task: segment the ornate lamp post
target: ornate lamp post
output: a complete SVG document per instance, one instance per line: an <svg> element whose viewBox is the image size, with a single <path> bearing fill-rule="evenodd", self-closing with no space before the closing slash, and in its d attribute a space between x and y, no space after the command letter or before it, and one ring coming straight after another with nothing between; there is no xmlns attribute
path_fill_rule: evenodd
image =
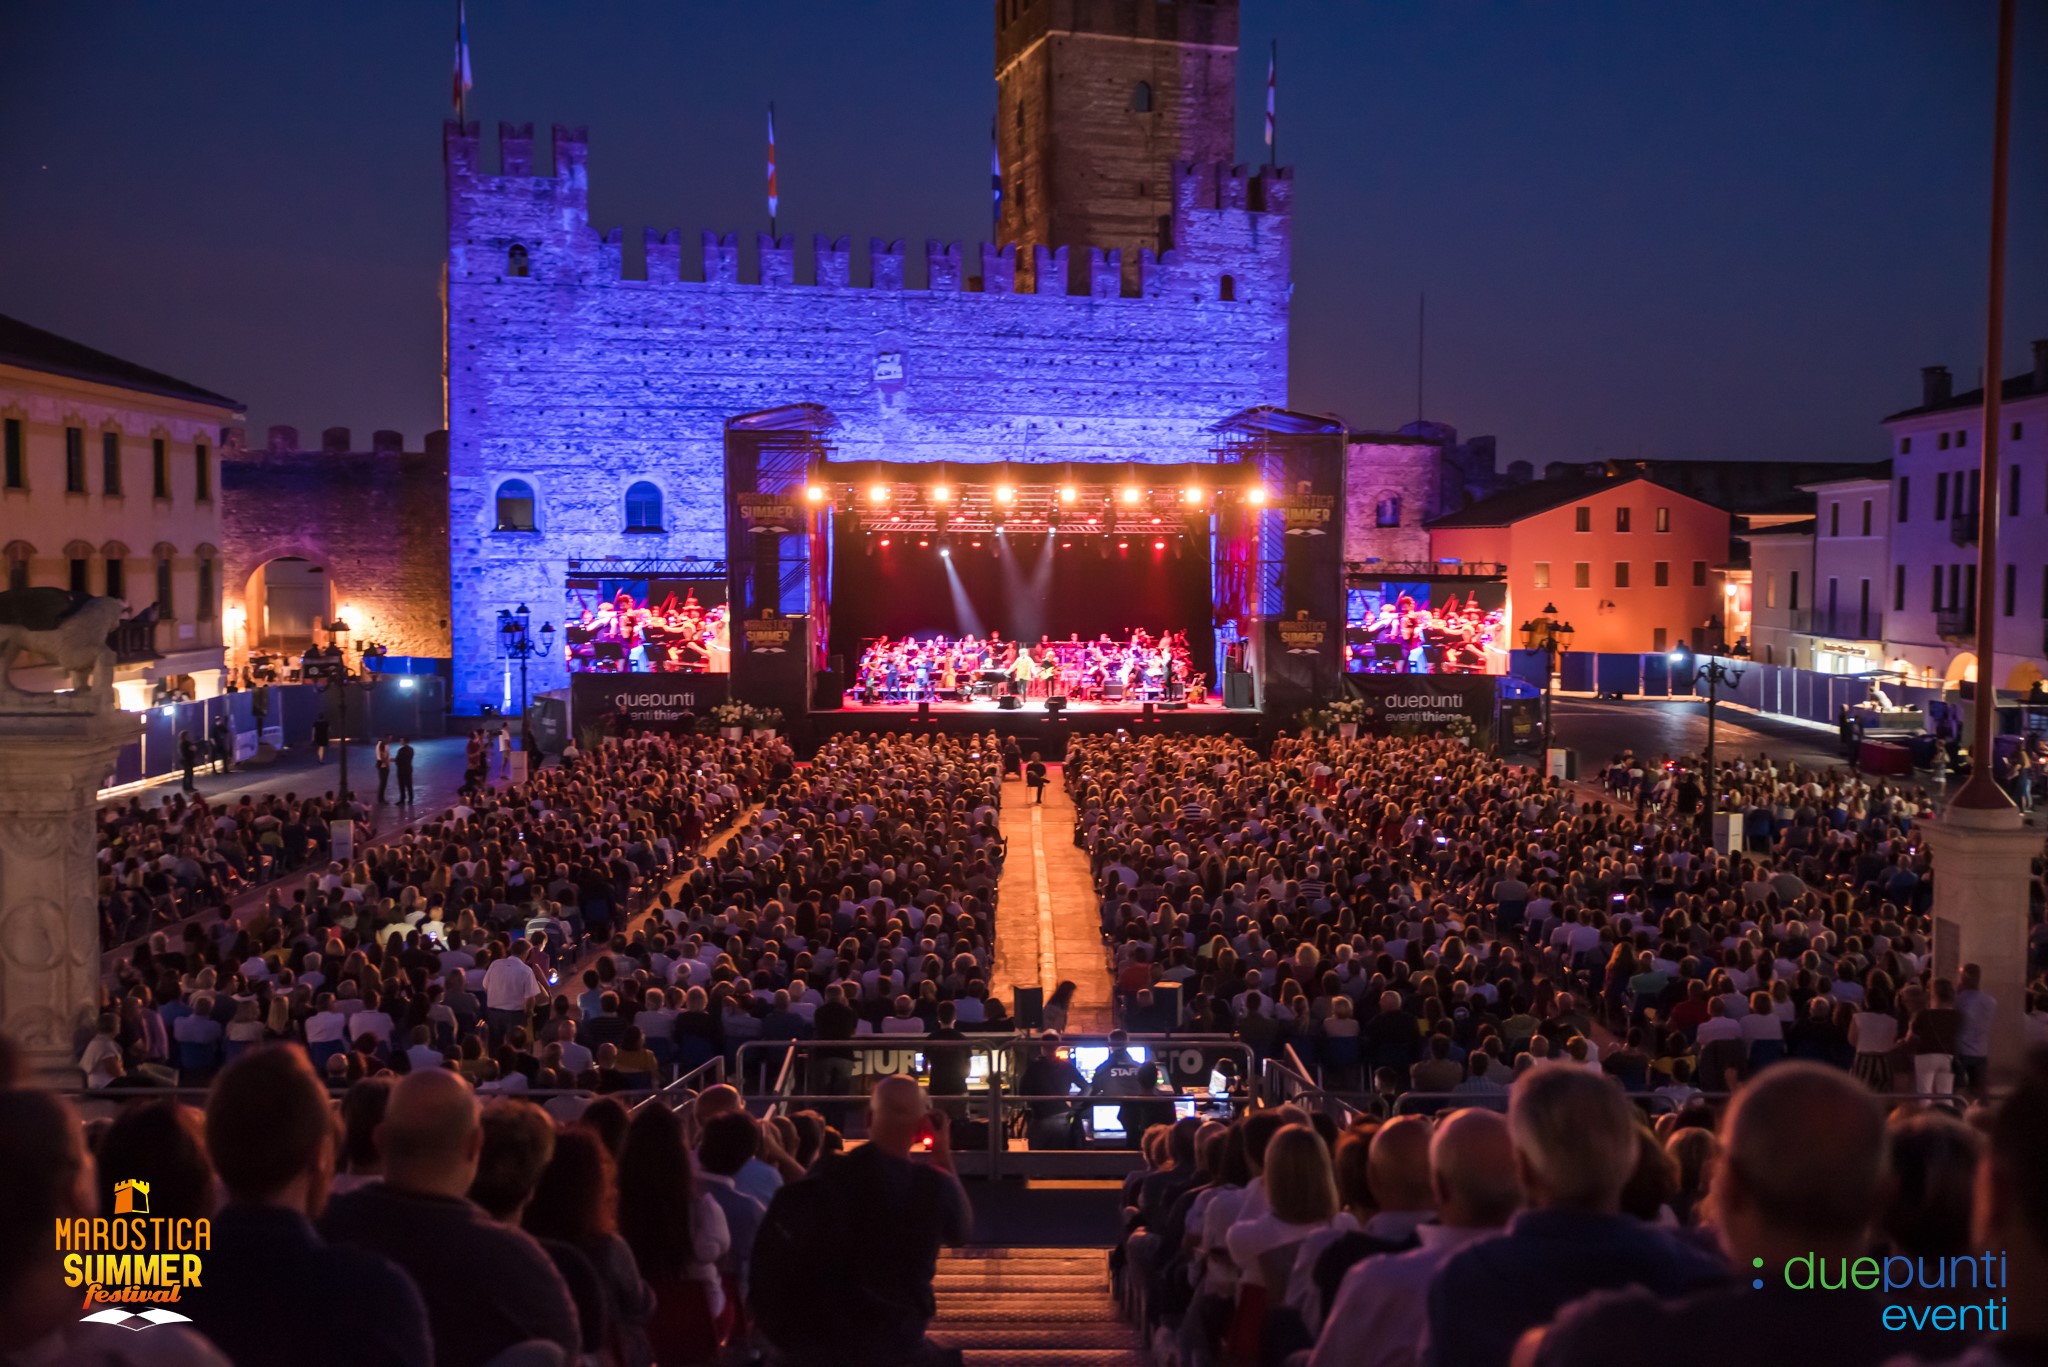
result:
<svg viewBox="0 0 2048 1367"><path fill-rule="evenodd" d="M337 619L329 623L330 644L326 647L310 646L301 659L301 676L323 694L332 691L336 694L339 735L339 789L345 802L349 794L348 764L349 748L348 699L351 686L368 691L376 687L387 648L377 643L365 644L359 655L360 669L352 669L348 663L345 639L350 629L345 621Z"/></svg>
<svg viewBox="0 0 2048 1367"><path fill-rule="evenodd" d="M1553 679L1558 670L1560 658L1568 649L1575 630L1570 623L1557 620L1558 609L1553 602L1544 607L1541 615L1526 622L1521 627L1525 648L1544 651L1546 663L1543 696L1543 743L1547 753L1553 742L1551 707Z"/></svg>
<svg viewBox="0 0 2048 1367"><path fill-rule="evenodd" d="M555 630L551 623L544 622L539 633L540 639L537 645L529 632L530 614L528 607L522 603L515 609L498 611L498 630L501 652L505 659L518 661L520 673L520 714L523 724L528 708L528 688L527 663L530 658L551 653Z"/></svg>
<svg viewBox="0 0 2048 1367"><path fill-rule="evenodd" d="M1704 682L1707 687L1707 732L1705 759L1707 772L1706 793L1706 818L1709 843L1714 839L1713 823L1718 807L1718 770L1716 760L1716 707L1719 687L1739 685L1744 673L1742 666L1731 664L1717 653L1698 661L1684 650L1673 650L1668 657L1672 665L1682 668L1689 666L1694 683ZM1720 620L1717 615L1709 625L1718 628Z"/></svg>

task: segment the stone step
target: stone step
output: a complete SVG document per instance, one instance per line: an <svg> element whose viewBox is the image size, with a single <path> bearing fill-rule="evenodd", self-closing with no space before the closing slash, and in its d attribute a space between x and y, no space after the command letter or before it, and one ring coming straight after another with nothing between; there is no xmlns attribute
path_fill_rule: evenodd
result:
<svg viewBox="0 0 2048 1367"><path fill-rule="evenodd" d="M1140 1336L1131 1326L1118 1322L1097 1325L1052 1325L1036 1328L1026 1325L949 1324L934 1323L929 1336L942 1345L965 1349L1017 1348L1022 1349L1138 1349L1141 1345Z"/></svg>
<svg viewBox="0 0 2048 1367"><path fill-rule="evenodd" d="M962 1353L966 1367L1148 1367L1148 1355L1137 1349L1003 1348L969 1349Z"/></svg>
<svg viewBox="0 0 2048 1367"><path fill-rule="evenodd" d="M1082 1325L1120 1322L1118 1302L1104 1291L1092 1294L1049 1299L1033 1297L940 1296L935 1325L1052 1324Z"/></svg>

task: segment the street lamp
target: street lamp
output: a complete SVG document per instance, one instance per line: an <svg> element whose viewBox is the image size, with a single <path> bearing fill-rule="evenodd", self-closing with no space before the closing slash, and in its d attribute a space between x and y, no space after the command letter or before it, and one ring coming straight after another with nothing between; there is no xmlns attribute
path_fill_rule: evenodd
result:
<svg viewBox="0 0 2048 1367"><path fill-rule="evenodd" d="M1541 615L1524 623L1520 629L1523 633L1525 648L1544 651L1546 663L1543 698L1543 743L1546 750L1552 746L1551 713L1552 683L1561 655L1568 650L1574 631L1570 623L1557 621L1558 608L1553 602L1544 607Z"/></svg>
<svg viewBox="0 0 2048 1367"><path fill-rule="evenodd" d="M1707 835L1710 846L1714 838L1713 822L1718 810L1718 771L1716 761L1716 707L1719 687L1738 686L1745 671L1739 666L1730 664L1717 653L1709 654L1704 660L1689 664L1694 658L1681 648L1669 653L1669 661L1674 667L1689 668L1695 684L1703 682L1707 685L1707 733L1705 759L1707 773L1706 800ZM1710 622L1710 626L1719 626L1717 617Z"/></svg>
<svg viewBox="0 0 2048 1367"><path fill-rule="evenodd" d="M544 622L540 630L540 642L536 645L530 633L530 611L523 602L515 609L498 611L498 630L502 656L509 660L518 660L520 669L520 713L523 723L528 707L527 661L532 657L551 653L555 630L551 623Z"/></svg>
<svg viewBox="0 0 2048 1367"><path fill-rule="evenodd" d="M376 686L387 649L382 644L367 643L360 652L360 670L350 670L344 638L351 631L345 620L335 619L329 623L330 643L324 648L315 645L308 648L301 659L301 676L321 693L336 692L339 732L339 790L345 803L349 797L348 763L349 750L348 701L350 685L359 687L367 692Z"/></svg>

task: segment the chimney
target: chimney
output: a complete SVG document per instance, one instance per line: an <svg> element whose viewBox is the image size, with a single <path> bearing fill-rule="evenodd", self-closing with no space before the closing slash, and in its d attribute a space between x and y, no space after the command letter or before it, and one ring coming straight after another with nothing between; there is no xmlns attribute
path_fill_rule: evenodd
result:
<svg viewBox="0 0 2048 1367"><path fill-rule="evenodd" d="M1922 407L1931 407L1947 403L1952 398L1952 378L1947 366L1928 366L1922 368L1923 390Z"/></svg>
<svg viewBox="0 0 2048 1367"><path fill-rule="evenodd" d="M448 433L446 429L438 429L426 434L423 445L425 454L445 465L448 459Z"/></svg>
<svg viewBox="0 0 2048 1367"><path fill-rule="evenodd" d="M2033 366L2033 393L2037 395L2048 394L2048 339L2037 339L2032 342Z"/></svg>
<svg viewBox="0 0 2048 1367"><path fill-rule="evenodd" d="M397 431L385 429L373 432L371 446L372 452L379 456L395 456L403 453L403 434Z"/></svg>
<svg viewBox="0 0 2048 1367"><path fill-rule="evenodd" d="M289 453L299 449L299 433L295 427L287 425L271 425L267 432L267 450L271 453Z"/></svg>
<svg viewBox="0 0 2048 1367"><path fill-rule="evenodd" d="M323 431L321 449L323 454L346 454L351 448L351 431L345 427L331 427Z"/></svg>

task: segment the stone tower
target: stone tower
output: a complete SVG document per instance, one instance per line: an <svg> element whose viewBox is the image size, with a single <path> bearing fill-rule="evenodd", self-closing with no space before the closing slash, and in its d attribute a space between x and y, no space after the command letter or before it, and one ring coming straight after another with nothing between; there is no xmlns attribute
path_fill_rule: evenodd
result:
<svg viewBox="0 0 2048 1367"><path fill-rule="evenodd" d="M997 143L1003 170L1002 244L1019 243L1020 274L1033 246L1068 247L1076 270L1088 247L1121 248L1127 290L1134 277L1140 248L1169 249L1175 163L1230 164L1234 159L1235 78L1239 22L1239 0L996 0Z"/></svg>

